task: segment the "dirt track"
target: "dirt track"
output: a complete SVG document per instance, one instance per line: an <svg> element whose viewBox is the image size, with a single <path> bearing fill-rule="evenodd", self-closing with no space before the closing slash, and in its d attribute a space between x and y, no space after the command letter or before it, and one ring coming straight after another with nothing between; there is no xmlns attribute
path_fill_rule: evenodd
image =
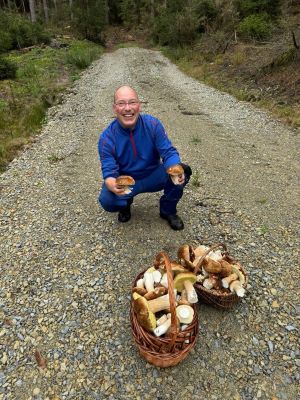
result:
<svg viewBox="0 0 300 400"><path fill-rule="evenodd" d="M0 245L1 259L0 399L175 399L243 400L262 399L295 400L299 394L299 291L299 246L298 227L299 207L299 131L288 129L262 112L186 77L159 53L148 50L129 48L106 54L89 69L66 96L63 104L50 110L48 122L36 143L11 165L0 181L1 205ZM226 243L230 252L242 262L250 276L250 286L246 297L238 307L228 311L220 311L203 304L199 305L199 336L197 344L185 361L170 369L155 368L140 358L132 340L128 314L131 282L137 273L151 264L156 253L164 249L173 259L180 244L212 244L220 241ZM143 110L160 118L185 163L191 164L193 177L178 208L187 228L174 233L158 215L158 194L141 195L134 202L132 220L126 224L118 224L115 216L98 209L97 197L101 179L97 150L98 135L112 119L111 101L114 90L125 82L135 87L143 102ZM34 358L35 349L39 349L48 361L47 369L39 369Z"/></svg>

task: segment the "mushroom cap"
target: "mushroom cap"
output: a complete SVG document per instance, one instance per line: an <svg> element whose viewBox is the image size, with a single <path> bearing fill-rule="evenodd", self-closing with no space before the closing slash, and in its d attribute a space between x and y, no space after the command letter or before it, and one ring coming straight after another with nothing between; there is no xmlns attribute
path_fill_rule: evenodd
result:
<svg viewBox="0 0 300 400"><path fill-rule="evenodd" d="M192 322L194 315L194 310L191 306L187 305L179 305L176 309L176 313L178 320L179 318L180 323L188 324Z"/></svg>
<svg viewBox="0 0 300 400"><path fill-rule="evenodd" d="M172 166L168 168L166 172L170 175L174 176L179 175L184 173L184 171L181 165L177 164L177 165Z"/></svg>
<svg viewBox="0 0 300 400"><path fill-rule="evenodd" d="M197 278L195 274L191 272L183 272L185 273L180 273L177 275L176 276L174 280L174 288L178 290L180 293L184 288L184 281L188 280L193 284L196 282Z"/></svg>
<svg viewBox="0 0 300 400"><path fill-rule="evenodd" d="M135 180L130 176L122 175L116 178L116 184L119 186L128 186L133 185L135 184Z"/></svg>
<svg viewBox="0 0 300 400"><path fill-rule="evenodd" d="M148 305L148 301L137 293L135 292L132 296L134 301L133 302L133 307L137 317L137 319L141 326L148 331L152 332L155 329L156 325L156 319L154 313L152 313L149 309Z"/></svg>
<svg viewBox="0 0 300 400"><path fill-rule="evenodd" d="M163 286L158 286L160 287L156 287L153 291L145 293L144 295L144 299L145 297L148 301L159 297L165 295L168 291L168 289Z"/></svg>

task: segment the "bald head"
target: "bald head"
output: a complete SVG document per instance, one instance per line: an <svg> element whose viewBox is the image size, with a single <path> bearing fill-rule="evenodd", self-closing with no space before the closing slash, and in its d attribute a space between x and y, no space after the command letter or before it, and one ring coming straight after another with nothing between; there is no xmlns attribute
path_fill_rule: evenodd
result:
<svg viewBox="0 0 300 400"><path fill-rule="evenodd" d="M123 85L116 89L116 90L114 94L114 103L115 103L117 99L123 96L126 96L127 98L128 94L131 98L136 99L138 100L138 96L136 91L134 89L127 85Z"/></svg>

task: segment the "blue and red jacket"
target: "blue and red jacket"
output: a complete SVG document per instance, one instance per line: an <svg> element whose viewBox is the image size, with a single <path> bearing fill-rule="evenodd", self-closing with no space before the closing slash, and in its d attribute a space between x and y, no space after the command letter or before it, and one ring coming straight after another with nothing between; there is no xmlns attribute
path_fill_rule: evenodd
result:
<svg viewBox="0 0 300 400"><path fill-rule="evenodd" d="M103 178L114 177L121 175L129 175L136 179L141 179L146 177L154 171L162 161L166 169L181 162L179 155L169 139L161 122L156 118L150 115L144 114L140 114L134 129L124 129L116 118L103 132L100 137L98 145L99 156L101 161Z"/></svg>

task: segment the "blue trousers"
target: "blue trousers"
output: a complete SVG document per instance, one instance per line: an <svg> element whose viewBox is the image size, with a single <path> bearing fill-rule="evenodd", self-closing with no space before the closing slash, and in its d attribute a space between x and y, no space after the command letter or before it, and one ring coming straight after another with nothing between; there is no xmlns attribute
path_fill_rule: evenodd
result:
<svg viewBox="0 0 300 400"><path fill-rule="evenodd" d="M181 185L174 185L168 174L166 172L164 167L161 163L150 175L145 178L134 181L136 182L131 193L127 195L119 196L108 190L105 184L103 184L99 197L99 201L104 210L111 212L116 212L132 203L134 197L141 193L165 191L160 199L160 213L165 215L176 214L176 207L183 194L183 188L188 183L191 173L185 172L185 182ZM187 166L190 172L191 171L189 167Z"/></svg>

